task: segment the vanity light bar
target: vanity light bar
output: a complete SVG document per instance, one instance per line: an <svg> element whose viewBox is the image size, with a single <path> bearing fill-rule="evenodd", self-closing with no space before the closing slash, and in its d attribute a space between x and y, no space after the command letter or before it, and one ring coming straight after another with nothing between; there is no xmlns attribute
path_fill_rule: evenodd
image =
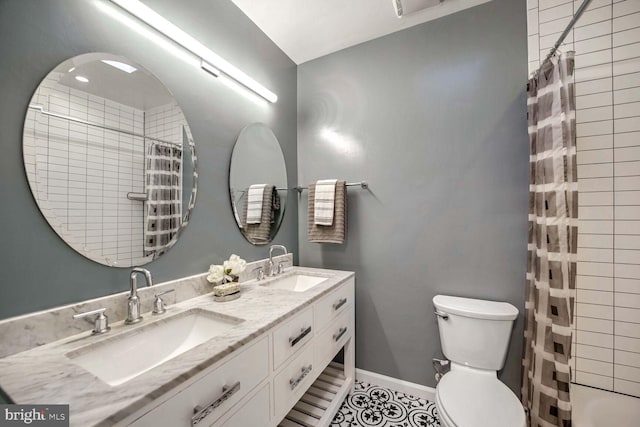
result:
<svg viewBox="0 0 640 427"><path fill-rule="evenodd" d="M175 42L201 59L201 68L210 73L217 76L213 71L222 72L270 102L275 103L278 99L277 95L266 88L220 56L215 53L191 36L138 0L109 0L111 1Z"/></svg>

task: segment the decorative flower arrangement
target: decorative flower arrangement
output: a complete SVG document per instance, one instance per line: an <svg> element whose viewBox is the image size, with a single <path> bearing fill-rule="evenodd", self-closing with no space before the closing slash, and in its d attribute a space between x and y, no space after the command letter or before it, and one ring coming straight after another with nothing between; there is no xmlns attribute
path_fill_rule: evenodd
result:
<svg viewBox="0 0 640 427"><path fill-rule="evenodd" d="M240 273L242 273L246 268L246 261L235 254L232 254L228 260L224 261L223 265L211 265L209 271L207 278L207 281L215 285L220 284L224 284L230 282L238 282Z"/></svg>

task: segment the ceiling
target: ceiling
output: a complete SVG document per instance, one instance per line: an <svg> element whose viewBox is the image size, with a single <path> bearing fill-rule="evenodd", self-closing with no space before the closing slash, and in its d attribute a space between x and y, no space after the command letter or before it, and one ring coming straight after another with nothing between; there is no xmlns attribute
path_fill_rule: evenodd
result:
<svg viewBox="0 0 640 427"><path fill-rule="evenodd" d="M406 15L402 19L397 18L392 0L271 0L267 1L245 0L232 0L243 12L295 62L299 64L357 44L484 3L491 0L445 0L441 4ZM407 0L411 3L430 2L426 0Z"/></svg>
<svg viewBox="0 0 640 427"><path fill-rule="evenodd" d="M148 110L155 107L168 104L174 101L173 97L162 83L154 76L139 65L123 57L105 53L90 53L71 58L61 64L53 70L62 73L57 83L79 90L141 110ZM137 69L133 73L129 74L104 63L100 60L111 60L130 65ZM76 76L86 77L89 81L85 83L75 80Z"/></svg>

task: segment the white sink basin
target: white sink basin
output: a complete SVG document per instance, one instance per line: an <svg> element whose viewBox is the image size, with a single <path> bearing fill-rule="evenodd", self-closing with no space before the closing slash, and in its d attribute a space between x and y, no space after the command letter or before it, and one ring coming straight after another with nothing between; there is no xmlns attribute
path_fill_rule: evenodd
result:
<svg viewBox="0 0 640 427"><path fill-rule="evenodd" d="M193 309L142 327L107 340L75 351L66 355L75 363L93 374L111 386L120 385L189 350L196 346L224 333L244 320L221 315L201 309Z"/></svg>
<svg viewBox="0 0 640 427"><path fill-rule="evenodd" d="M297 292L304 292L314 287L327 280L327 277L308 275L301 273L296 273L278 278L262 285L274 289L282 289Z"/></svg>

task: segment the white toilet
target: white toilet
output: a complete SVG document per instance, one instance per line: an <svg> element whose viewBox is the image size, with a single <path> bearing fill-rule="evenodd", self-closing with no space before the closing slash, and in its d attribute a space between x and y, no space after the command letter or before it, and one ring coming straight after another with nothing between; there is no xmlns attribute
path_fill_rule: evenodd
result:
<svg viewBox="0 0 640 427"><path fill-rule="evenodd" d="M436 405L442 427L526 427L526 422L524 408L514 393L497 378L497 373L504 365L513 322L518 314L518 310L510 304L506 303L439 295L433 298L437 316L442 349L445 356L451 363L451 370L442 377L436 388Z"/></svg>

